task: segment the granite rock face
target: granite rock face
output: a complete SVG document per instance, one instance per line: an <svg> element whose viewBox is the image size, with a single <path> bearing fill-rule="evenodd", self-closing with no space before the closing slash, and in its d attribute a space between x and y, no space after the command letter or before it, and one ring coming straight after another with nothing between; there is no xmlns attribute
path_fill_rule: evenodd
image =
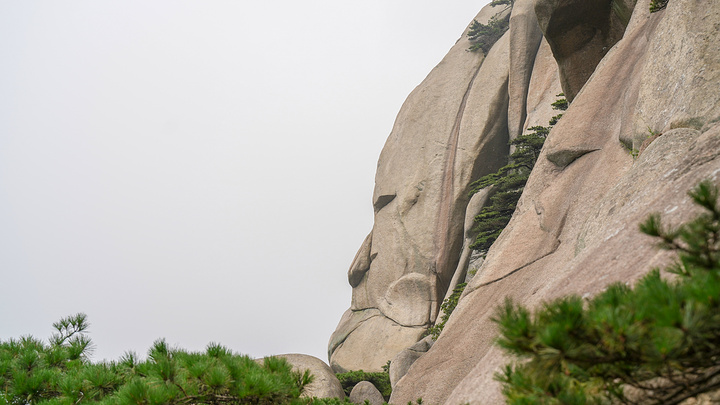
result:
<svg viewBox="0 0 720 405"><path fill-rule="evenodd" d="M329 353L331 365L335 371L353 370L378 371L400 351L414 344L436 319L439 306L455 272L463 242L463 226L470 182L495 170L505 163L508 147L508 35L501 38L487 55L467 51L470 45L464 34L444 59L412 93L402 107L379 159L373 200L375 215L373 230L364 242L350 268L349 281L353 289L352 304L330 340ZM486 7L476 18L485 22L504 7Z"/></svg>
<svg viewBox="0 0 720 405"><path fill-rule="evenodd" d="M433 404L502 404L504 400L493 374L509 360L493 343L497 332L491 318L497 305L507 297L532 308L563 295L593 296L614 282L635 282L654 266L666 265L673 256L656 249L652 240L639 232L638 224L654 211L674 225L686 220L695 213L686 192L705 178L720 184L720 3L715 0L671 0L665 10L650 14L648 0L516 0L508 32L486 55L470 53L464 36L406 101L379 160L375 192L375 225L356 256L348 274L354 298L331 340L329 352L333 369L377 371L391 358L392 404L405 404L418 398ZM563 90L573 103L549 135L511 221L484 258L462 249L473 236L469 218L482 207L481 197L469 205L468 184L504 164L509 152L507 141L536 125L545 126L556 113L550 105ZM451 287L466 278L470 282L436 343L418 342L426 328L437 320L440 301ZM484 8L477 19L485 21L499 9ZM478 270L470 280L465 274L469 268Z"/></svg>
<svg viewBox="0 0 720 405"><path fill-rule="evenodd" d="M550 133L511 221L489 252L477 274L470 282L439 339L426 354L417 359L394 389L391 403L402 404L419 397L430 404L504 404L500 389L492 374L509 360L492 344L497 332L490 319L496 306L508 297L531 308L566 294L593 296L615 281L633 283L653 267L665 264L673 258L666 252L657 250L652 239L641 234L637 226L652 212L658 212L673 225L689 219L695 212L686 192L704 178L720 185L720 3L710 0L671 0L666 10L649 14L649 0L639 0L623 34L590 71L559 58L545 28L545 35L559 65L564 88L577 67L579 77L585 77L569 109ZM543 11L552 27L552 16L564 16L558 7L570 7L571 1L539 0L549 8ZM607 10L591 8L589 0L576 21L607 20ZM528 111L548 95L547 91L534 91L532 78L528 98ZM631 152L650 137L649 128L659 134L636 159ZM533 69L538 90L554 79L538 69ZM557 37L572 36L578 25L570 24L557 32ZM535 66L546 61L541 44ZM541 28L545 18L538 13Z"/></svg>

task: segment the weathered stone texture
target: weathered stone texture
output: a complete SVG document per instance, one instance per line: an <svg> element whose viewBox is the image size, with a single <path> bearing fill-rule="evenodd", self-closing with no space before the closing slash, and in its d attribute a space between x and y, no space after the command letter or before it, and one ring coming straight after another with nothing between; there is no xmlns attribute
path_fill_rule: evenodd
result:
<svg viewBox="0 0 720 405"><path fill-rule="evenodd" d="M432 347L433 341L431 336L427 336L415 344L399 353L392 359L389 370L389 374L391 385L393 388L397 383L407 372L412 364Z"/></svg>
<svg viewBox="0 0 720 405"><path fill-rule="evenodd" d="M597 65L611 47L622 38L627 24L627 19L634 8L634 0L535 0L535 9L540 27L551 47L560 69L561 83L568 100L573 100L594 71Z"/></svg>
<svg viewBox="0 0 720 405"><path fill-rule="evenodd" d="M355 370L374 371L380 371L384 365L398 353L419 340L425 331L425 327L409 327L400 325L386 317L378 309L370 309L362 311L354 311L348 310L341 319L340 326L333 335L330 345L330 365L335 372L346 372Z"/></svg>
<svg viewBox="0 0 720 405"><path fill-rule="evenodd" d="M377 371L399 352L418 341L422 332L433 323L457 265L463 241L463 224L470 182L504 164L508 148L507 112L508 108L508 36L502 37L485 58L481 53L468 52L469 42L464 34L445 58L411 94L403 105L379 159L373 201L375 209L374 227L359 251L349 271L349 281L354 288L350 312L344 316L331 339L329 350L331 365L335 371L354 370ZM485 22L502 8L486 6L476 19Z"/></svg>
<svg viewBox="0 0 720 405"><path fill-rule="evenodd" d="M533 126L547 126L551 118L563 112L552 109L552 103L559 99L558 95L562 93L557 63L553 57L552 52L547 41L543 39L538 50L534 63L532 74L528 89L527 98L527 109L526 118L523 127L523 133Z"/></svg>
<svg viewBox="0 0 720 405"><path fill-rule="evenodd" d="M665 11L649 14L649 0L640 0L637 5L624 36L592 70L564 117L551 132L509 226L495 243L475 278L471 281L439 339L428 352L417 360L396 386L390 403L403 404L420 396L430 404L499 404L504 402L493 374L507 360L493 342L497 332L489 317L506 296L531 307L567 294L593 296L615 281L634 282L653 266L666 264L672 257L656 249L652 240L639 232L638 225L651 212L659 212L674 225L693 216L694 211L686 192L706 177L720 184L720 123L718 119L720 104L719 48L720 3L709 0L672 0ZM647 126L661 133L635 160L630 152L639 131ZM570 24L563 35L572 36L575 25Z"/></svg>
<svg viewBox="0 0 720 405"><path fill-rule="evenodd" d="M515 0L510 19L510 57L509 62L511 67L509 75L508 90L509 94L508 125L511 140L516 138L523 133L527 112L528 93L535 60L540 43L543 37L535 13L533 0Z"/></svg>

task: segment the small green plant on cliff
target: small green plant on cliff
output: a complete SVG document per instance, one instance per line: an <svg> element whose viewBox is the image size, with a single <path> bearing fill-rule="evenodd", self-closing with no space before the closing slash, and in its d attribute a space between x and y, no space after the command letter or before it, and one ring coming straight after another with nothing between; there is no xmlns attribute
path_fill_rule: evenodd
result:
<svg viewBox="0 0 720 405"><path fill-rule="evenodd" d="M552 126L559 120L562 113L552 119L548 127L537 126L529 128L531 132L518 137L509 143L517 148L510 157L510 162L496 172L485 176L471 184L471 195L487 187L494 186L490 202L475 218L474 230L477 234L475 242L471 245L472 249L486 252L509 222L529 176ZM568 108L567 100L561 98L553 104L553 108L563 110Z"/></svg>
<svg viewBox="0 0 720 405"><path fill-rule="evenodd" d="M669 0L651 0L650 7L650 12L653 13L661 10L667 7Z"/></svg>
<svg viewBox="0 0 720 405"><path fill-rule="evenodd" d="M566 111L569 106L569 102L565 97L564 93L557 94L556 97L559 97L556 101L551 104L552 108L556 110L560 110L564 111L565 109Z"/></svg>
<svg viewBox="0 0 720 405"><path fill-rule="evenodd" d="M302 388L312 380L311 374L294 372L289 364L282 358L266 358L261 365L246 356L236 355L220 345L210 344L202 354L170 348L163 340L156 341L148 354L147 360L139 362L136 355L129 353L116 362L91 363L88 358L92 344L86 332L88 327L87 318L83 313L60 320L54 326L57 332L46 343L30 336L0 342L0 405L35 405L107 404L117 405L156 404L170 405L193 404L289 404L312 403L299 398Z"/></svg>
<svg viewBox="0 0 720 405"><path fill-rule="evenodd" d="M643 144L639 147L635 147L631 144L624 143L623 141L623 145L627 151L631 154L634 161L640 156L641 151L645 148L655 139L662 134L657 132L653 130L649 127L647 127L649 133L645 135L643 139Z"/></svg>
<svg viewBox="0 0 720 405"><path fill-rule="evenodd" d="M654 269L632 288L623 283L612 284L602 293L586 302L578 296L565 297L547 303L533 312L508 300L498 309L494 318L501 332L497 342L506 352L517 357L522 362L508 366L495 377L503 384L503 392L509 404L593 404L608 403L679 404L688 399L720 388L720 211L717 186L703 181L689 195L704 211L693 220L677 228L666 227L657 214L651 215L641 226L641 231L658 239L660 247L679 253L677 262L664 270L676 276L671 280L663 279L658 269Z"/></svg>
<svg viewBox="0 0 720 405"><path fill-rule="evenodd" d="M456 307L460 297L466 286L466 283L459 283L457 286L449 297L442 302L441 306L441 310L443 313L441 321L436 324L428 330L428 334L431 335L433 340L437 340L445 325L449 319L450 316Z"/></svg>
<svg viewBox="0 0 720 405"><path fill-rule="evenodd" d="M345 373L340 373L336 374L337 377L347 396L349 396L353 388L359 383L363 381L367 381L372 383L384 397L386 401L389 400L392 390L388 372L365 372L362 370L357 371L352 371Z"/></svg>
<svg viewBox="0 0 720 405"><path fill-rule="evenodd" d="M510 12L503 16L504 10L490 18L487 24L483 24L474 19L467 34L471 43L469 50L474 52L480 50L487 54L492 46L498 41L509 28ZM494 6L501 5L507 5L511 8L513 5L513 0L495 0L490 4Z"/></svg>

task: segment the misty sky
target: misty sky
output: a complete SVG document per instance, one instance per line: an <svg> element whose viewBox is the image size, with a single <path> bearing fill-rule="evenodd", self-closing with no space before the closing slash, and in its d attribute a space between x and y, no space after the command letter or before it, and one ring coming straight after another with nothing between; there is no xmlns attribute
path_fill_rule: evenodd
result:
<svg viewBox="0 0 720 405"><path fill-rule="evenodd" d="M448 51L487 0L445 2L421 0L310 1L54 0L5 0L0 3L0 303L0 340L28 334L47 339L53 321L78 312L87 312L96 349L93 360L116 359L128 349L143 355L155 339L165 337L170 344L191 350L201 350L210 342L219 342L237 352L257 357L293 352L310 354L327 361L326 344L352 297L345 273L372 224L372 194L377 158L403 101Z"/></svg>

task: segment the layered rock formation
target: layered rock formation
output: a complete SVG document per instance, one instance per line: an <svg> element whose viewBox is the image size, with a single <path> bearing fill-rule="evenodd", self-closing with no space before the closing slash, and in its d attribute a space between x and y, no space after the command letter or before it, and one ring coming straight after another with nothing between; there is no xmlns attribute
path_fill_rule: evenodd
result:
<svg viewBox="0 0 720 405"><path fill-rule="evenodd" d="M638 231L637 225L651 212L659 212L672 223L679 223L694 214L686 192L704 178L720 183L720 5L716 0L671 0L665 10L649 14L649 0L516 0L508 32L485 57L464 51L469 44L462 39L409 98L400 113L379 161L374 200L376 210L375 227L355 259L349 275L354 301L330 342L330 358L334 370L353 369L378 370L387 360L418 342L423 330L435 320L439 303L458 272L467 270L458 264L464 237L463 220L468 203L467 185L506 161L508 140L532 125L545 125L554 112L549 105L563 89L574 102L550 133L512 219L492 248L466 289L442 334L426 353L419 352L405 375L395 375L391 403L404 404L419 397L432 404L492 404L504 402L492 374L509 360L492 344L497 332L489 317L506 296L531 307L564 294L594 295L614 281L633 282L653 267L671 259ZM478 17L486 19L500 9L485 8ZM663 133L650 143L650 133Z"/></svg>

